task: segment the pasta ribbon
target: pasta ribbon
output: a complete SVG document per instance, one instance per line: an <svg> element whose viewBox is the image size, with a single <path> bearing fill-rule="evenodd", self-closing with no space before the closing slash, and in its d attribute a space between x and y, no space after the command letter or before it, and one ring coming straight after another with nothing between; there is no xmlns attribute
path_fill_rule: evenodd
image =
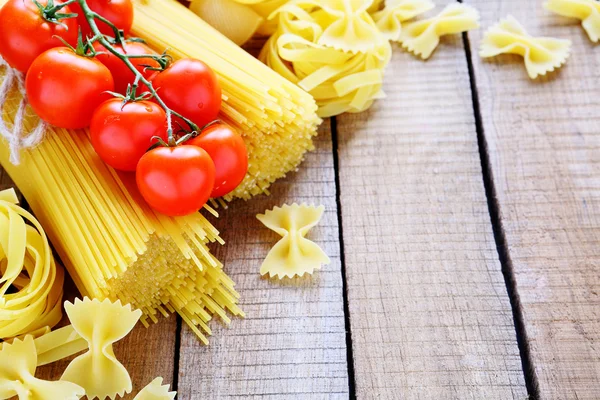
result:
<svg viewBox="0 0 600 400"><path fill-rule="evenodd" d="M35 344L38 356L37 365L41 366L52 363L88 349L88 342L77 333L72 325L69 325L48 333L35 339Z"/></svg>
<svg viewBox="0 0 600 400"><path fill-rule="evenodd" d="M435 7L434 3L428 0L386 0L383 9L373 12L371 15L381 33L389 40L399 41L402 28L402 23L414 18L419 15L428 11Z"/></svg>
<svg viewBox="0 0 600 400"><path fill-rule="evenodd" d="M319 107L318 115L323 118L347 112L360 112L369 108L376 99L383 97L382 87L383 71L391 57L391 47L388 40L379 32L375 23L367 11L372 1L333 0L328 2L319 2L315 0L292 0L281 7L270 18L278 17L278 30L266 43L259 58L277 72L313 95Z"/></svg>
<svg viewBox="0 0 600 400"><path fill-rule="evenodd" d="M107 397L114 399L118 395L122 397L125 393L130 393L132 389L131 377L126 369L116 358L113 351L112 345L127 335L133 328L142 315L140 310L132 310L130 305L123 306L120 301L113 303L107 299L101 302L97 299L91 300L86 297L83 301L76 299L74 304L65 302L65 310L75 331L88 343L89 351L75 358L68 366L60 379L75 383L84 388L87 396L91 400L97 397L103 400Z"/></svg>
<svg viewBox="0 0 600 400"><path fill-rule="evenodd" d="M305 238L306 235L311 228L318 224L324 212L324 207L309 206L305 204L299 205L295 203L274 208L256 216L265 226L279 234L282 238L269 252L261 267L260 274L264 275L268 274L272 279L275 275L280 279L286 276L292 278L296 276L302 276L306 273L312 274L315 269L320 269L322 264L329 264L330 260L323 250L315 243Z"/></svg>
<svg viewBox="0 0 600 400"><path fill-rule="evenodd" d="M26 336L23 340L19 339L14 340L13 343L5 343L0 351L0 399L9 399L17 395L20 400L77 400L85 394L84 389L73 383L66 381L47 381L35 378L35 372L37 364L37 358L36 347L32 336Z"/></svg>
<svg viewBox="0 0 600 400"><path fill-rule="evenodd" d="M597 43L600 39L600 2L595 0L548 0L544 5L547 10L566 17L576 18L582 21L582 25L588 36L592 42Z"/></svg>
<svg viewBox="0 0 600 400"><path fill-rule="evenodd" d="M439 44L440 37L445 35L461 33L479 27L479 14L475 8L459 3L454 3L447 6L436 16L428 19L412 22L405 25L402 30L400 37L400 41L404 48L423 59L428 59Z"/></svg>
<svg viewBox="0 0 600 400"><path fill-rule="evenodd" d="M513 16L509 16L495 25L488 29L484 36L480 50L480 56L484 58L496 56L502 54L516 54L523 57L528 74L531 79L535 79L539 76L555 70L563 65L566 61L570 53L571 41L546 37L532 37L519 22Z"/></svg>
<svg viewBox="0 0 600 400"><path fill-rule="evenodd" d="M163 381L163 377L157 377L149 384L144 388L135 396L134 400L172 400L176 397L176 392L169 392L169 385L162 385Z"/></svg>
<svg viewBox="0 0 600 400"><path fill-rule="evenodd" d="M47 331L58 323L62 317L61 306L63 291L64 272L62 267L56 264L46 235L41 225L30 213L18 206L18 200L14 189L0 191L0 339L6 340L21 335Z"/></svg>

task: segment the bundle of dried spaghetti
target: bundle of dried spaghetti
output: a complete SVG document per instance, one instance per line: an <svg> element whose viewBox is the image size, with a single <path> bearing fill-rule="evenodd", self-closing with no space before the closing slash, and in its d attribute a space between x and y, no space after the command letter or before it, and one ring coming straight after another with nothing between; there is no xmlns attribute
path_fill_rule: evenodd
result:
<svg viewBox="0 0 600 400"><path fill-rule="evenodd" d="M313 148L312 140L321 121L316 114L317 107L313 98L307 93L266 67L175 0L134 0L135 12L133 34L142 37L154 48L161 51L166 48L176 57L189 57L203 60L218 74L223 94L222 119L239 129L246 143L249 153L249 170L246 178L238 188L225 198L239 197L247 199L254 195L266 192L269 185L295 168L301 162L306 151Z"/></svg>
<svg viewBox="0 0 600 400"><path fill-rule="evenodd" d="M238 296L229 277L222 270L222 266L210 253L207 247L209 241L220 240L214 227L199 213L183 218L169 218L155 213L140 199L131 176L119 176L97 157L85 132L70 131L52 128L47 132L44 140L37 148L24 152L20 166L14 166L8 161L9 153L5 145L0 147L0 161L28 200L37 217L47 229L47 233L82 294L102 299L120 300L144 311L144 320L157 320L157 314L177 311L204 341L204 333L210 333L207 323L213 314L218 314L228 323L227 309L234 314L242 314L236 304ZM3 108L11 115L20 100L20 94L15 91ZM35 124L35 116L29 115L25 122L27 130Z"/></svg>
<svg viewBox="0 0 600 400"><path fill-rule="evenodd" d="M0 162L24 195L81 292L85 295L101 299L119 300L143 311L142 321L146 324L151 320L156 322L158 314L167 315L171 312L178 312L202 340L206 342L205 334L210 334L209 321L216 314L229 323L228 311L236 315L243 315L237 304L238 295L234 289L234 282L223 272L221 263L210 254L207 244L212 241L221 241L215 228L199 213L185 217L171 218L153 212L138 195L133 176L119 175L100 160L92 147L86 132L48 128L43 141L36 148L23 151L20 164L16 166L9 161L10 152L5 142L0 145ZM4 104L2 116L8 124L12 124L22 96L15 87ZM29 131L38 124L38 118L28 109L24 122L24 128ZM5 76L6 70L0 70L0 81Z"/></svg>
<svg viewBox="0 0 600 400"><path fill-rule="evenodd" d="M265 45L260 55L260 59L291 82L296 83L314 96L319 107L318 116L326 117L348 112L360 112L369 108L376 99L384 96L381 88L383 80L383 72L391 57L391 47L387 37L381 33L368 11L372 4L371 0L352 2L340 0L323 3L291 0L276 11L271 18L278 18L278 29Z"/></svg>
<svg viewBox="0 0 600 400"><path fill-rule="evenodd" d="M0 287L0 340L6 340L25 334L31 334L39 330L48 330L56 325L62 317L61 306L63 291L64 271L54 260L46 235L40 224L30 213L18 206L18 199L13 189L0 191L0 264L1 268Z"/></svg>

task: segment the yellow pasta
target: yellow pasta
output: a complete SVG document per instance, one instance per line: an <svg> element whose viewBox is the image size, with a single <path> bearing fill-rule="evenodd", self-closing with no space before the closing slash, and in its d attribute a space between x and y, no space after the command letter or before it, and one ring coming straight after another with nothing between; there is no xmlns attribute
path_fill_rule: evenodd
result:
<svg viewBox="0 0 600 400"><path fill-rule="evenodd" d="M144 388L135 396L134 400L172 400L176 397L176 392L169 392L169 385L162 385L163 381L163 377L158 377L149 384Z"/></svg>
<svg viewBox="0 0 600 400"><path fill-rule="evenodd" d="M600 2L596 0L549 0L543 5L549 10L557 14L564 16L578 19L582 21L582 25L591 41L597 43L600 39Z"/></svg>
<svg viewBox="0 0 600 400"><path fill-rule="evenodd" d="M23 340L17 339L11 344L5 343L0 351L0 399L9 399L14 396L18 396L19 400L76 400L82 397L85 393L84 389L73 383L65 381L47 381L35 378L35 372L37 365L37 358L36 347L32 336L26 336Z"/></svg>
<svg viewBox="0 0 600 400"><path fill-rule="evenodd" d="M375 10L371 15L381 33L389 40L399 41L402 28L402 23L414 18L419 15L428 11L435 7L434 3L428 0L385 0L382 10Z"/></svg>
<svg viewBox="0 0 600 400"><path fill-rule="evenodd" d="M84 300L76 299L74 303L65 302L65 310L74 329L88 344L89 350L76 358L70 363L62 375L61 380L72 382L84 388L87 396L91 400L97 397L100 399L121 397L132 390L132 383L128 372L125 368L116 358L113 351L112 345L126 336L133 328L141 316L141 310L132 310L130 305L124 306L118 301L114 303L107 300L102 301L84 298Z"/></svg>
<svg viewBox="0 0 600 400"><path fill-rule="evenodd" d="M264 21L262 17L250 7L235 0L191 0L190 9L201 18L238 45L242 45L252 37Z"/></svg>
<svg viewBox="0 0 600 400"><path fill-rule="evenodd" d="M0 339L4 340L26 334L36 334L40 331L45 332L58 323L62 317L61 306L63 291L64 272L61 266L56 264L46 235L38 221L29 213L17 205L18 201L14 189L0 191L0 262L3 266L0 276Z"/></svg>
<svg viewBox="0 0 600 400"><path fill-rule="evenodd" d="M299 205L295 203L274 208L256 216L266 226L283 237L269 252L261 267L260 274L264 275L268 274L272 278L276 276L280 279L286 277L302 276L307 273L312 274L316 269L320 269L322 264L330 264L330 259L319 246L305 237L311 228L318 224L324 212L324 206L315 207L303 204Z"/></svg>
<svg viewBox="0 0 600 400"><path fill-rule="evenodd" d="M76 354L89 348L88 341L79 335L72 325L69 325L45 334L35 339L35 345L37 353L37 365L41 366L55 362Z"/></svg>
<svg viewBox="0 0 600 400"><path fill-rule="evenodd" d="M190 6L191 10L238 45L243 44L255 34L262 36L269 36L275 32L277 23L273 20L268 20L269 15L289 0L192 0Z"/></svg>
<svg viewBox="0 0 600 400"><path fill-rule="evenodd" d="M436 16L428 19L408 23L403 28L400 37L400 41L407 50L424 59L428 59L438 45L441 36L460 33L479 27L479 15L476 9L467 5L458 3L453 3L444 8L444 10Z"/></svg>
<svg viewBox="0 0 600 400"><path fill-rule="evenodd" d="M513 16L509 16L492 27L485 33L480 50L480 57L493 57L502 54L515 54L523 56L525 64L529 77L533 79L552 71L564 64L569 56L571 44L571 40L558 39L546 37L532 37L519 22Z"/></svg>
<svg viewBox="0 0 600 400"><path fill-rule="evenodd" d="M143 38L156 49L162 51L167 48L174 57L191 57L205 61L217 73L222 88L224 101L220 118L239 130L249 150L249 170L245 180L234 192L226 196L227 200L237 197L247 199L255 195L267 192L270 184L298 166L307 150L313 150L312 140L321 121L315 113L317 108L313 98L307 93L267 68L252 56L241 49L175 0L134 0L135 12L133 34Z"/></svg>
<svg viewBox="0 0 600 400"><path fill-rule="evenodd" d="M278 31L267 41L259 58L277 72L292 82L297 84L314 96L319 107L318 115L322 117L332 116L345 112L360 112L369 108L376 99L383 97L382 89L383 71L391 57L391 47L388 40L380 33L367 11L371 1L360 1L340 0L324 3L296 0L292 0L277 10L273 18L278 17Z"/></svg>
<svg viewBox="0 0 600 400"><path fill-rule="evenodd" d="M5 145L0 145L0 162L27 199L67 269L83 295L100 299L120 300L144 312L141 321L146 325L176 311L205 344L211 331L208 323L215 315L227 324L231 315L244 315L237 305L239 296L232 281L223 271L222 264L209 252L209 242L223 242L215 228L200 212L186 217L170 218L153 212L139 196L132 175L118 173L105 165L96 155L90 143L87 132L48 128L43 141L36 148L23 152L20 166L11 165L9 151ZM268 191L269 184L297 167L306 151L313 148L312 140L320 120L316 114L316 104L310 95L274 72L231 42L174 0L134 0L135 8L134 34L144 38L157 50L169 48L175 57L193 57L206 61L219 75L224 97L221 118L239 129L249 149L249 172L244 182L228 199L235 197L249 198ZM2 116L8 124L12 123L22 96L15 89L2 107ZM26 133L40 120L29 110L24 122ZM0 67L0 79L4 78L5 70Z"/></svg>

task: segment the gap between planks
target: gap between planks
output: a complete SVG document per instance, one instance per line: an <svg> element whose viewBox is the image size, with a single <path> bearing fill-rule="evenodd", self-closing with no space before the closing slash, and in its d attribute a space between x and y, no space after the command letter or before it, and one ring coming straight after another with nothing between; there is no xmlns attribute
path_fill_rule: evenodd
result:
<svg viewBox="0 0 600 400"><path fill-rule="evenodd" d="M343 227L341 193L340 177L339 168L338 138L337 121L335 116L330 119L331 125L333 163L335 174L336 198L338 220L340 252L341 266L344 314L345 316L346 342L349 388L349 398L353 400L356 399L356 382L354 362L352 338L351 319L349 307L348 286L346 268Z"/></svg>
<svg viewBox="0 0 600 400"><path fill-rule="evenodd" d="M489 150L484 132L477 88L476 78L474 74L471 45L467 33L462 34L469 75L478 144L479 149L483 180L494 238L511 306L524 377L528 394L532 400L537 400L540 396L537 378L534 370L526 328L523 319L523 313L511 259L506 240L506 234L500 216L500 207L498 203L491 165L489 157Z"/></svg>

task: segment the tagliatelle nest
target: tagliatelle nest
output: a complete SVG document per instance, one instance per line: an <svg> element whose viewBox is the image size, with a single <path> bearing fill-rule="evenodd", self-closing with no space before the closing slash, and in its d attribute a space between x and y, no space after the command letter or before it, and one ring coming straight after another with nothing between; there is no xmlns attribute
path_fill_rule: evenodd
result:
<svg viewBox="0 0 600 400"><path fill-rule="evenodd" d="M318 116L325 117L336 115L346 112L360 112L369 108L374 100L384 96L382 89L383 72L390 60L392 51L387 36L381 33L368 11L373 4L372 0L359 1L335 0L324 2L291 0L269 17L277 20L278 27L261 52L260 59L280 74L309 92L316 100L319 107Z"/></svg>

